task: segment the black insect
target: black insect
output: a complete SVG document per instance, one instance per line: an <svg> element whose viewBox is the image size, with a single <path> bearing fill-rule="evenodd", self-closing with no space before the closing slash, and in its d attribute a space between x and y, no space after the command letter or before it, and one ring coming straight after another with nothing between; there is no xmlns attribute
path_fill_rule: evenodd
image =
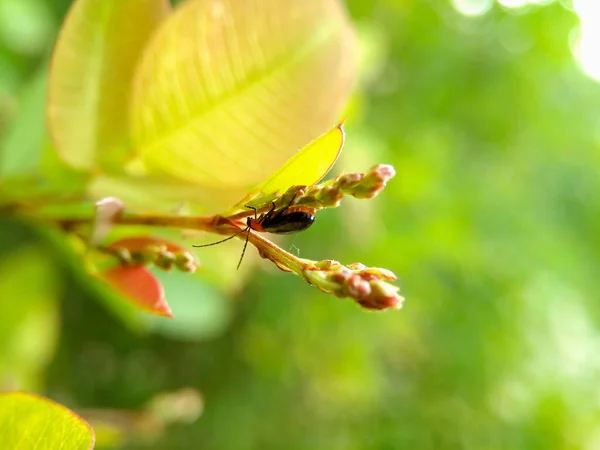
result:
<svg viewBox="0 0 600 450"><path fill-rule="evenodd" d="M294 197L289 205L277 210L273 201L272 206L268 212L264 213L257 217L257 209L247 205L246 207L254 210L254 218L248 217L246 222L247 227L237 233L222 240L213 243L201 245L194 245L194 247L205 247L215 245L229 240L242 233L247 232L247 236L237 268L239 269L244 256L251 230L259 232L267 232L277 234L289 234L305 230L312 225L315 219L314 213L314 209L302 205L290 206L294 199Z"/></svg>

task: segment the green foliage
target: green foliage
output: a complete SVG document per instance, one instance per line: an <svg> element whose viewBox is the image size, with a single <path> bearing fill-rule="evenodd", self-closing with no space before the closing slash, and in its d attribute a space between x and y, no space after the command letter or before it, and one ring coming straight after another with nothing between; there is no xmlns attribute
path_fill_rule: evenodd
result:
<svg viewBox="0 0 600 450"><path fill-rule="evenodd" d="M4 253L5 257L0 262L0 296L3 300L0 304L0 317L8 318L0 329L0 379L5 387L16 386L23 388L35 389L39 387L39 373L44 370L55 351L58 332L58 313L57 308L58 284L48 256L32 247L21 247L18 251Z"/></svg>
<svg viewBox="0 0 600 450"><path fill-rule="evenodd" d="M3 447L7 449L32 450L58 450L62 449L87 450L94 448L94 435L89 425L79 417L64 407L41 397L23 393L0 394L0 437Z"/></svg>

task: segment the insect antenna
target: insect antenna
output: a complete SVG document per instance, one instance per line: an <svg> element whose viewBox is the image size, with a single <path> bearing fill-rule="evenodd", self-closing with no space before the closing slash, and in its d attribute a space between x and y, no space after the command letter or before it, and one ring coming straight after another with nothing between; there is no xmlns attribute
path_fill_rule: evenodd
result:
<svg viewBox="0 0 600 450"><path fill-rule="evenodd" d="M207 244L199 245L194 245L192 246L198 248L211 246L219 244L227 241L248 230L249 228L250 227L246 227L246 228L238 232L233 235L219 241ZM247 240L246 238L246 244L247 242L248 238Z"/></svg>

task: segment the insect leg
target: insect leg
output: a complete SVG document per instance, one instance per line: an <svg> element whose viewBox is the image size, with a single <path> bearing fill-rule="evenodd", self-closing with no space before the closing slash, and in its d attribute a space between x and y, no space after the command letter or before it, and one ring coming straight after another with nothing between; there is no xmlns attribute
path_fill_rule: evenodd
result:
<svg viewBox="0 0 600 450"><path fill-rule="evenodd" d="M272 204L272 206L270 210L265 214L262 217L260 221L261 223L271 218L272 216L277 215L284 211L286 209L275 212L275 208L276 208L275 202L271 202Z"/></svg>
<svg viewBox="0 0 600 450"><path fill-rule="evenodd" d="M292 198L287 207L288 209L291 206L298 194L298 192L296 192L294 196Z"/></svg>
<svg viewBox="0 0 600 450"><path fill-rule="evenodd" d="M255 218L253 219L257 220L257 208L251 206L245 205L244 205L246 208L254 210L254 214Z"/></svg>
<svg viewBox="0 0 600 450"><path fill-rule="evenodd" d="M245 242L241 256L237 266L237 269L235 270L239 270L239 266L240 267L245 253L249 238L251 228L249 226L246 228L247 234L246 240Z"/></svg>

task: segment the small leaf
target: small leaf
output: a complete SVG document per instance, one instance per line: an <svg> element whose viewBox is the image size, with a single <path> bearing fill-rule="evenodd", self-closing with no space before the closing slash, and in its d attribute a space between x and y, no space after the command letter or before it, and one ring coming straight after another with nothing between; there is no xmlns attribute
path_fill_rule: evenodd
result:
<svg viewBox="0 0 600 450"><path fill-rule="evenodd" d="M342 150L345 136L342 122L335 127L308 144L299 151L260 185L257 190L261 193L281 193L291 186L296 185L302 185L311 186L321 180L329 171L337 160Z"/></svg>
<svg viewBox="0 0 600 450"><path fill-rule="evenodd" d="M0 393L0 442L3 449L34 450L59 450L63 449L82 450L93 449L95 439L93 430L84 420L65 407L43 397L22 392Z"/></svg>
<svg viewBox="0 0 600 450"><path fill-rule="evenodd" d="M145 51L136 75L132 100L132 138L139 156L137 167L147 175L160 175L208 187L246 188L256 184L282 164L298 149L317 136L338 119L350 91L354 75L353 36L349 21L339 0L230 0L214 1L190 0L183 3L159 28Z"/></svg>
<svg viewBox="0 0 600 450"><path fill-rule="evenodd" d="M168 317L173 317L170 309L164 298L164 291L161 285L154 275L143 266L117 266L99 273L99 278L107 283L139 307L151 313Z"/></svg>
<svg viewBox="0 0 600 450"><path fill-rule="evenodd" d="M58 152L64 160L76 168L89 170L97 166L99 159L116 167L124 159L123 150L127 133L128 101L132 77L139 56L151 33L169 10L169 2L165 0L77 0L73 4L63 26L53 54L50 73L47 112L49 128Z"/></svg>
<svg viewBox="0 0 600 450"><path fill-rule="evenodd" d="M256 188L249 193L224 215L229 215L242 207L261 194L282 194L292 186L312 186L324 177L329 171L339 156L343 147L344 139L343 122L311 142L299 151Z"/></svg>

